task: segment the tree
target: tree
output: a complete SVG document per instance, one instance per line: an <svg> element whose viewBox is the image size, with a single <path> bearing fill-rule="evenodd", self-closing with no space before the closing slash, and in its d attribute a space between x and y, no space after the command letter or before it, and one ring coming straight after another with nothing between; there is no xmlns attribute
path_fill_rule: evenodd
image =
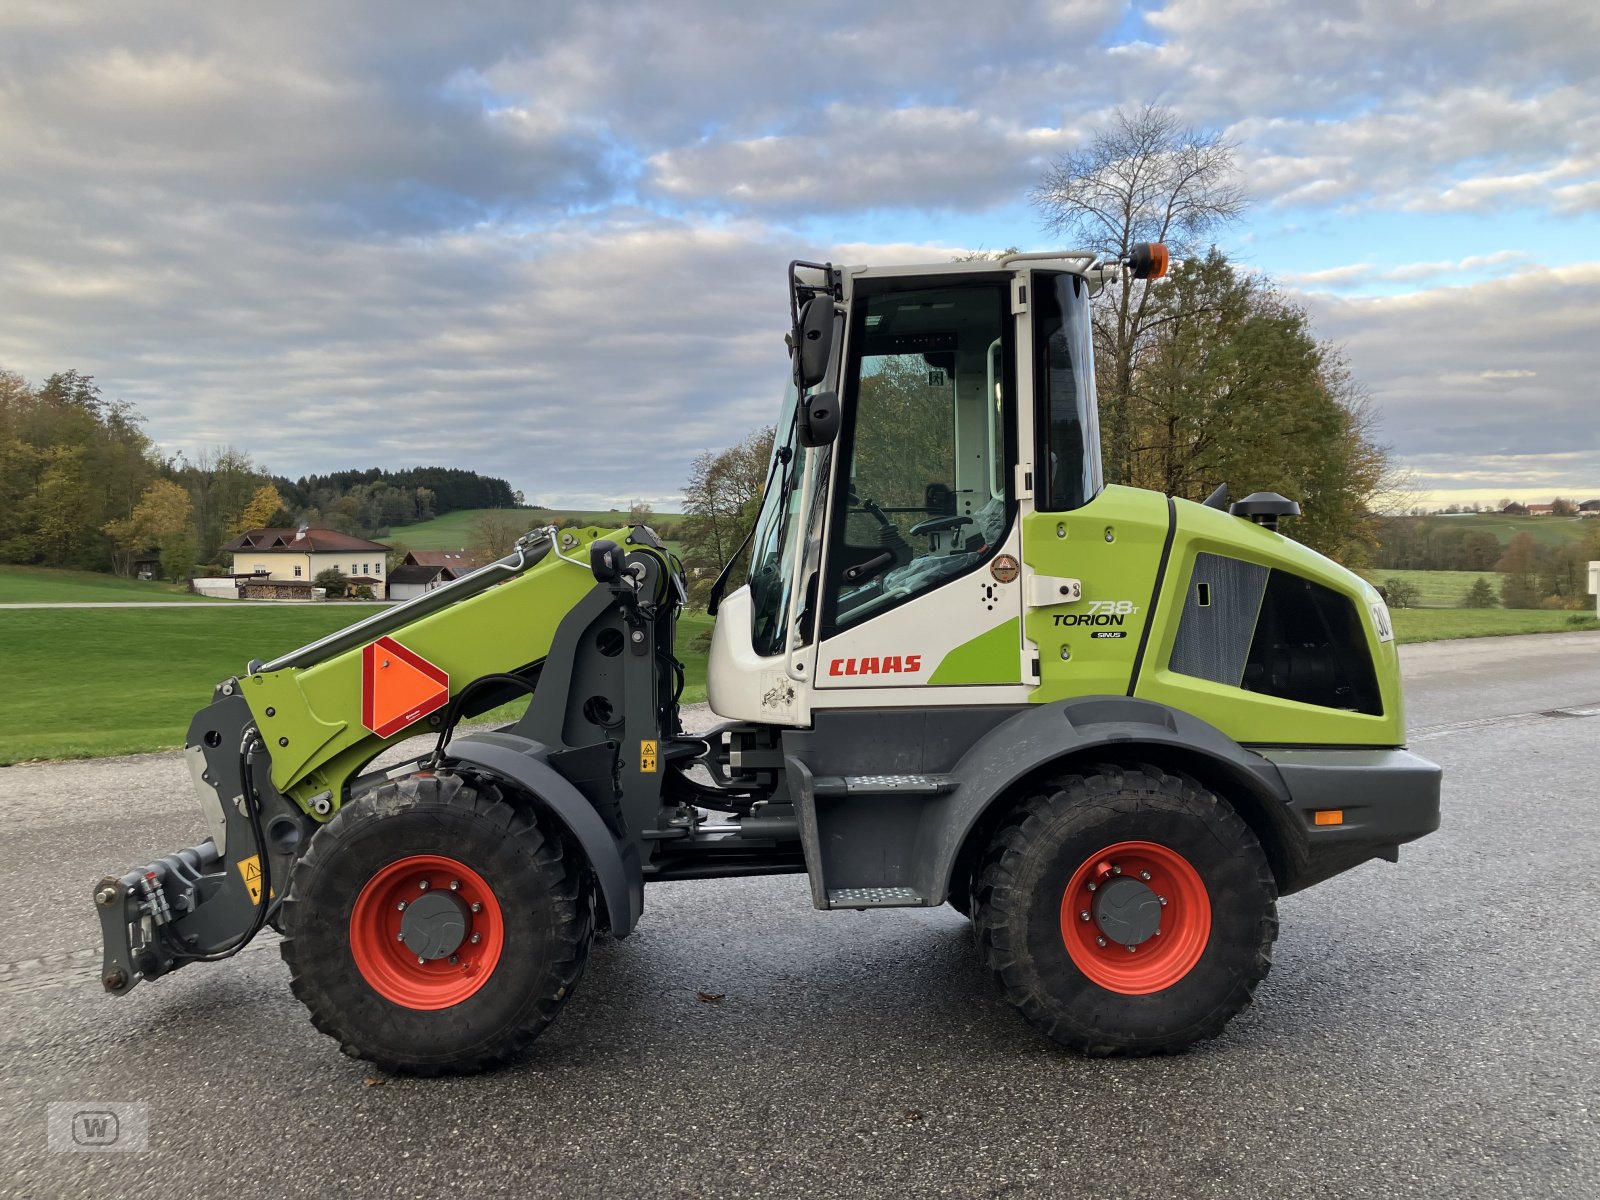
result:
<svg viewBox="0 0 1600 1200"><path fill-rule="evenodd" d="M164 574L171 582L180 583L188 579L194 571L198 561L198 541L192 529L186 525L182 530L162 541L160 551L161 566Z"/></svg>
<svg viewBox="0 0 1600 1200"><path fill-rule="evenodd" d="M1464 594L1461 601L1461 607L1475 609L1483 609L1495 607L1498 602L1493 589L1486 577L1479 576L1474 583Z"/></svg>
<svg viewBox="0 0 1600 1200"><path fill-rule="evenodd" d="M1386 602L1390 608L1401 609L1416 607L1420 600L1420 591L1416 585L1397 577L1392 577L1384 580L1382 587Z"/></svg>
<svg viewBox="0 0 1600 1200"><path fill-rule="evenodd" d="M1173 111L1154 105L1135 110L1117 109L1108 128L1095 133L1086 147L1053 161L1030 197L1050 234L1069 235L1085 248L1120 259L1128 257L1137 242L1164 242L1177 258L1196 250L1218 228L1237 219L1247 205L1235 171L1234 146L1219 135L1186 125ZM1112 284L1095 314L1097 369L1108 482L1125 481L1132 445L1132 399L1135 375L1150 329L1152 289L1144 282L1128 280Z"/></svg>
<svg viewBox="0 0 1600 1200"><path fill-rule="evenodd" d="M162 479L150 484L128 518L108 522L103 529L114 541L113 565L118 574L128 574L134 558L154 548L159 549L165 569L169 560L182 563L185 574L193 568L198 554L198 545L191 526L191 503L188 491L177 483Z"/></svg>
<svg viewBox="0 0 1600 1200"><path fill-rule="evenodd" d="M757 429L736 445L719 452L705 451L694 460L684 496L685 519L678 534L684 550L683 559L690 576L691 601L703 605L709 588L752 528L769 471L775 430L769 426Z"/></svg>
<svg viewBox="0 0 1600 1200"><path fill-rule="evenodd" d="M630 502L629 519L629 524L646 524L654 512L652 506L642 499L635 499Z"/></svg>
<svg viewBox="0 0 1600 1200"><path fill-rule="evenodd" d="M1555 497L1551 503L1551 514L1558 516L1575 516L1578 511L1578 502L1564 497Z"/></svg>
<svg viewBox="0 0 1600 1200"><path fill-rule="evenodd" d="M239 515L229 526L227 531L230 538L252 529L274 527L281 516L286 522L289 517L283 499L275 485L268 483L257 488Z"/></svg>
<svg viewBox="0 0 1600 1200"><path fill-rule="evenodd" d="M330 567L319 572L313 579L313 586L323 589L327 597L343 597L349 589L349 579L345 574L335 567Z"/></svg>
<svg viewBox="0 0 1600 1200"><path fill-rule="evenodd" d="M476 561L487 563L510 554L518 539L528 531L528 521L514 510L490 510L473 519L469 526L469 548Z"/></svg>
<svg viewBox="0 0 1600 1200"><path fill-rule="evenodd" d="M1195 500L1203 499L1218 483L1228 481L1236 496L1269 489L1300 501L1303 516L1287 525L1284 532L1345 563L1363 563L1377 539L1376 509L1395 506L1399 485L1374 434L1374 414L1366 395L1335 349L1315 340L1305 311L1285 301L1264 277L1239 271L1217 250L1179 265L1168 284L1148 301L1149 330L1125 410L1130 438L1123 474L1124 482Z"/></svg>
<svg viewBox="0 0 1600 1200"><path fill-rule="evenodd" d="M1507 608L1537 608L1539 598L1536 587L1537 547L1530 534L1524 531L1516 534L1509 541L1495 568L1502 576L1500 593L1503 606Z"/></svg>

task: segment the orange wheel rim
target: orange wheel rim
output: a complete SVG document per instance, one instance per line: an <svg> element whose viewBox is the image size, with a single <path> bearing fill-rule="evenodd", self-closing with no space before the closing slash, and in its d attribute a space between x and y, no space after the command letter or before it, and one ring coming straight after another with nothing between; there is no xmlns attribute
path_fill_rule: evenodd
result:
<svg viewBox="0 0 1600 1200"><path fill-rule="evenodd" d="M1200 874L1184 856L1160 843L1125 841L1110 845L1087 858L1072 875L1061 900L1060 921L1062 938L1072 962L1090 981L1112 992L1130 995L1150 994L1171 987L1187 976L1203 955L1211 929L1211 905Z"/></svg>
<svg viewBox="0 0 1600 1200"><path fill-rule="evenodd" d="M385 1000L413 1010L437 1010L457 1005L475 994L493 974L503 950L505 933L501 909L489 885L480 874L451 857L411 854L380 869L361 890L352 909L349 930L352 958L365 981Z"/></svg>

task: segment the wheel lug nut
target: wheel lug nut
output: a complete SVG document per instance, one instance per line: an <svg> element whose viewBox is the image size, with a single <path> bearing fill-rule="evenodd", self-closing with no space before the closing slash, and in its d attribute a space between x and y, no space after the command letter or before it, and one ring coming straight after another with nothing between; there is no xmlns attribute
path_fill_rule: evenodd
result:
<svg viewBox="0 0 1600 1200"><path fill-rule="evenodd" d="M1122 871L1121 866L1113 865L1110 872L1114 875L1121 875Z"/></svg>
<svg viewBox="0 0 1600 1200"><path fill-rule="evenodd" d="M1151 874L1147 871L1141 871L1139 874L1140 880L1148 882L1151 878Z"/></svg>
<svg viewBox="0 0 1600 1200"><path fill-rule="evenodd" d="M469 941L473 944L479 944L481 940L481 934L477 933L473 933Z"/></svg>
<svg viewBox="0 0 1600 1200"><path fill-rule="evenodd" d="M481 912L482 906L480 902L473 902L470 906L470 911L473 913Z"/></svg>
<svg viewBox="0 0 1600 1200"><path fill-rule="evenodd" d="M1101 936L1097 936L1096 941L1097 946L1103 947L1107 945L1107 941L1105 937Z"/></svg>
<svg viewBox="0 0 1600 1200"><path fill-rule="evenodd" d="M417 958L417 963L420 965L425 965L426 961L424 957L419 955Z"/></svg>
<svg viewBox="0 0 1600 1200"><path fill-rule="evenodd" d="M454 954L449 956L449 964L455 965L459 963L459 956Z"/></svg>
<svg viewBox="0 0 1600 1200"><path fill-rule="evenodd" d="M1087 884L1087 889L1091 892L1097 890L1097 883L1092 881Z"/></svg>
<svg viewBox="0 0 1600 1200"><path fill-rule="evenodd" d="M1091 918L1089 911L1080 911L1080 919L1085 922L1088 922Z"/></svg>
<svg viewBox="0 0 1600 1200"><path fill-rule="evenodd" d="M419 890L424 891L428 890L430 884L426 879L419 881Z"/></svg>
<svg viewBox="0 0 1600 1200"><path fill-rule="evenodd" d="M402 912L406 910L408 903L402 900L397 903L397 910Z"/></svg>
<svg viewBox="0 0 1600 1200"><path fill-rule="evenodd" d="M450 881L449 888L453 891L458 891L461 885L459 880L454 879Z"/></svg>
<svg viewBox="0 0 1600 1200"><path fill-rule="evenodd" d="M1137 946L1129 944L1127 947L1128 952L1132 953L1136 952Z"/></svg>
<svg viewBox="0 0 1600 1200"><path fill-rule="evenodd" d="M403 931L397 934L397 940L401 942L405 942L405 936Z"/></svg>
<svg viewBox="0 0 1600 1200"><path fill-rule="evenodd" d="M1158 896L1158 899L1161 906L1167 906L1168 902L1167 898L1164 896Z"/></svg>

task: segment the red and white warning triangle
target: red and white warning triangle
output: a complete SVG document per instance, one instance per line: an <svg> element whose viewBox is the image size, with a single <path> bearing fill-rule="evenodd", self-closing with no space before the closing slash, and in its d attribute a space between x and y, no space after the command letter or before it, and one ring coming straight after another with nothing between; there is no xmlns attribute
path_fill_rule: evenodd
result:
<svg viewBox="0 0 1600 1200"><path fill-rule="evenodd" d="M447 672L389 637L383 637L365 647L363 653L362 721L364 726L381 737L388 737L446 704L449 698L449 680Z"/></svg>

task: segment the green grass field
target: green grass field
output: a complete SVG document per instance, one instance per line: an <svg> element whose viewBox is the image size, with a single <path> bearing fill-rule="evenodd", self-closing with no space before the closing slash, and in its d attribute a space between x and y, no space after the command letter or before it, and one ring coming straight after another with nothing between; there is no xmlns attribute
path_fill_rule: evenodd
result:
<svg viewBox="0 0 1600 1200"><path fill-rule="evenodd" d="M189 592L186 587L163 582L134 580L103 573L0 564L0 603L51 603L145 601L210 602Z"/></svg>
<svg viewBox="0 0 1600 1200"><path fill-rule="evenodd" d="M1600 630L1600 623L1593 614L1558 611L1490 609L1441 609L1417 608L1391 611L1397 641L1402 644L1430 641L1521 634Z"/></svg>
<svg viewBox="0 0 1600 1200"><path fill-rule="evenodd" d="M164 611L157 609L0 610L0 658L6 669L6 687L0 691L0 765L37 759L77 758L158 750L181 745L193 713L209 702L213 684L242 670L251 658L269 659L372 614L371 607L238 605L217 605L218 611ZM679 647L686 669L685 703L704 701L707 660L696 639L713 624L707 615L689 614L680 623ZM493 717L517 711L510 705Z"/></svg>
<svg viewBox="0 0 1600 1200"><path fill-rule="evenodd" d="M507 510L461 510L418 524L394 527L388 536L378 540L416 550L462 549L471 545L473 523L487 512L513 516L528 528L576 518L586 524L614 528L629 523L627 510L564 510L531 508ZM682 514L658 513L651 516L648 523L665 539L672 540L684 518Z"/></svg>
<svg viewBox="0 0 1600 1200"><path fill-rule="evenodd" d="M1464 593L1481 577L1486 578L1496 597L1499 597L1500 577L1496 572L1387 570L1376 569L1363 572L1375 585L1381 585L1388 579L1397 578L1416 587L1419 593L1419 605L1426 607L1459 608Z"/></svg>

